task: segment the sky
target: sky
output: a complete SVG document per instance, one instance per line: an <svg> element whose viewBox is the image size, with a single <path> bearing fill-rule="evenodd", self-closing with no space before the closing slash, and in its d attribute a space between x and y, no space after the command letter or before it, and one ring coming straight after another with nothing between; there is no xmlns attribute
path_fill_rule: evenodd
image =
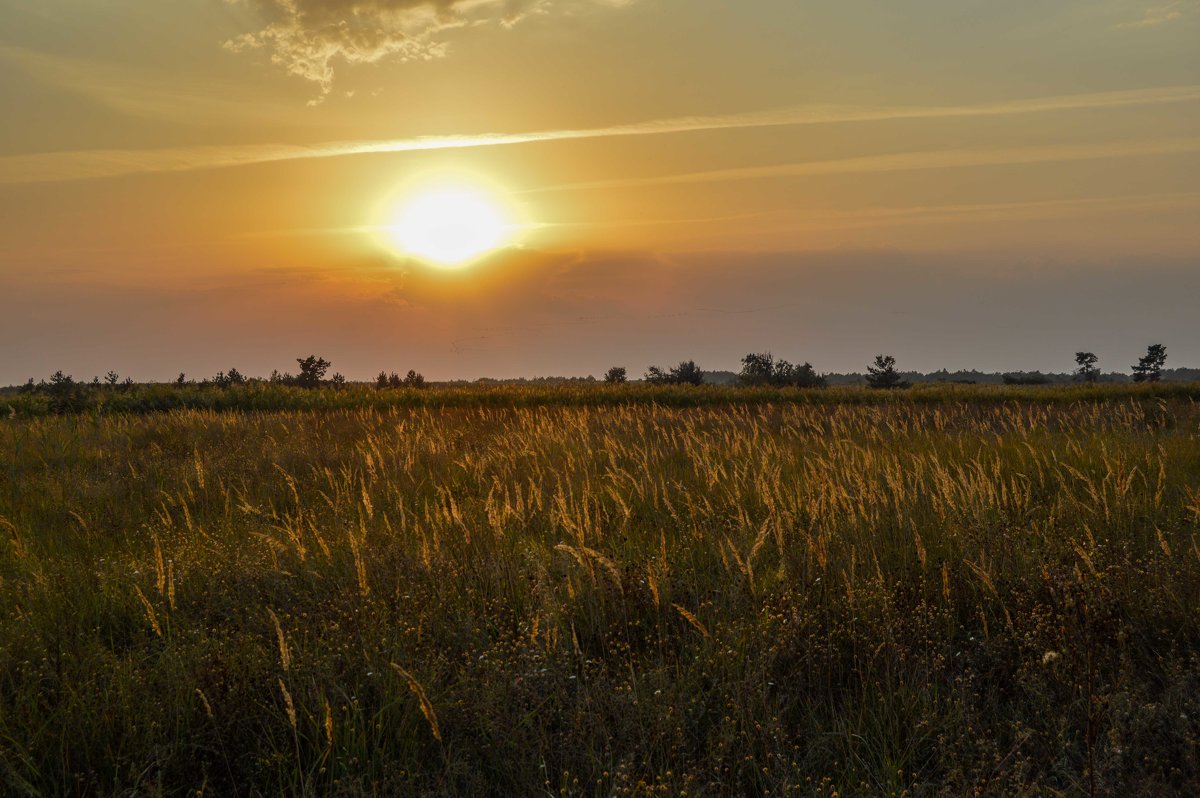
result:
<svg viewBox="0 0 1200 798"><path fill-rule="evenodd" d="M1200 0L911 0L154 0L0 0L0 385L63 370L85 380L111 369L139 380L295 369L295 358L318 353L351 380L413 368L433 379L593 374L694 360L706 369L737 369L742 354L765 351L827 371L861 371L876 353L891 353L902 369L1071 370L1076 350L1095 351L1104 370L1126 371L1151 342L1167 345L1170 367L1200 364ZM470 189L504 217L505 239L459 269L432 262L394 234L406 209L445 186Z"/></svg>

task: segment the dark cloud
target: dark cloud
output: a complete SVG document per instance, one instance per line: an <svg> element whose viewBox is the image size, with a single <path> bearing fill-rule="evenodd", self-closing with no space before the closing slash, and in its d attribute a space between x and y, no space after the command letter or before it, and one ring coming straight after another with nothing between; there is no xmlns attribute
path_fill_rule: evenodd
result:
<svg viewBox="0 0 1200 798"><path fill-rule="evenodd" d="M226 48L236 51L259 48L269 51L272 62L293 74L320 85L322 97L330 91L335 79L335 63L360 64L391 60L404 61L437 59L447 54L446 34L455 28L485 24L512 26L530 15L551 13L586 4L620 7L633 0L230 0L250 3L260 11L266 23L259 31L249 32L225 43Z"/></svg>

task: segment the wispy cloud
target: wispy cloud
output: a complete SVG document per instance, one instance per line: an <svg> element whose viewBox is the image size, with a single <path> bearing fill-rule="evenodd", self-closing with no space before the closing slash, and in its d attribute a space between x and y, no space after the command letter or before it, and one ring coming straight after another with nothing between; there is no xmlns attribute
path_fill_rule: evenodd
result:
<svg viewBox="0 0 1200 798"><path fill-rule="evenodd" d="M489 24L510 27L528 16L546 14L586 3L624 7L633 0L239 0L255 6L267 20L265 27L227 41L225 47L235 52L253 48L268 49L272 62L292 74L319 85L322 97L330 92L335 78L335 62L366 64L392 59L401 61L432 60L448 54L447 32L459 28Z"/></svg>
<svg viewBox="0 0 1200 798"><path fill-rule="evenodd" d="M484 147L555 141L676 134L689 132L915 119L937 119L985 117L1200 101L1200 84L947 106L921 106L870 108L811 106L727 115L678 117L603 127L470 135L417 137L406 139L323 143L311 146L272 144L203 146L141 150L95 150L14 155L0 158L0 184L49 182L112 177L142 173L175 172L282 161L355 155ZM878 158L856 159L860 171L889 166ZM971 153L942 153L942 158L971 158ZM679 175L676 180L697 179ZM892 160L906 156L883 156ZM733 170L748 175L751 170ZM925 156L919 153L907 157Z"/></svg>
<svg viewBox="0 0 1200 798"><path fill-rule="evenodd" d="M1070 198L1006 202L879 208L808 214L803 219L790 221L821 229L869 227L891 225L924 224L949 221L1010 220L1059 218L1145 211L1157 212L1200 207L1200 192L1182 192L1103 197Z"/></svg>
<svg viewBox="0 0 1200 798"><path fill-rule="evenodd" d="M1178 21L1190 13L1196 11L1200 4L1195 2L1183 2L1183 0L1172 0L1174 1L1145 8L1140 18L1121 22L1113 26L1116 29L1141 29L1155 27Z"/></svg>
<svg viewBox="0 0 1200 798"><path fill-rule="evenodd" d="M544 227L603 228L627 229L642 226L683 226L691 228L728 222L767 222L767 227L782 222L788 230L822 230L905 225L952 221L998 220L1079 216L1143 210L1163 211L1200 208L1200 192L1177 192L1103 197L1069 198L1005 202L891 207L870 207L840 210L821 210L793 207L750 213L702 217L662 218L643 218L603 221L561 222L541 225ZM340 231L300 231L292 234L307 234L341 232ZM727 229L714 230L715 235L725 235ZM689 240L697 235L689 231Z"/></svg>
<svg viewBox="0 0 1200 798"><path fill-rule="evenodd" d="M1171 139L1094 144L985 149L936 150L781 164L758 167L703 171L668 175L563 184L535 189L528 193L610 189L814 176L836 174L873 173L1077 161L1125 157L1154 156L1200 152L1200 138Z"/></svg>
<svg viewBox="0 0 1200 798"><path fill-rule="evenodd" d="M299 108L268 101L237 86L215 84L209 80L189 80L176 75L167 76L159 72L36 51L20 47L0 45L0 62L12 65L42 84L86 98L113 111L133 117L191 124L235 119L278 122L285 117L294 123L306 121Z"/></svg>

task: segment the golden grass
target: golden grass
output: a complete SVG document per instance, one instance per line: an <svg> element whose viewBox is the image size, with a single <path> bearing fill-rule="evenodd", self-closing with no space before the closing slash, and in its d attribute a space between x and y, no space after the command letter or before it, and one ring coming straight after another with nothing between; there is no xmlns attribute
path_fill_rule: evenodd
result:
<svg viewBox="0 0 1200 798"><path fill-rule="evenodd" d="M221 794L700 794L903 795L1183 794L1200 776L1200 408L1190 399L1122 395L1097 401L977 400L950 395L940 401L714 403L696 408L654 404L349 408L309 412L174 411L153 415L35 417L0 422L0 774L10 790L50 794L188 793L204 786Z"/></svg>

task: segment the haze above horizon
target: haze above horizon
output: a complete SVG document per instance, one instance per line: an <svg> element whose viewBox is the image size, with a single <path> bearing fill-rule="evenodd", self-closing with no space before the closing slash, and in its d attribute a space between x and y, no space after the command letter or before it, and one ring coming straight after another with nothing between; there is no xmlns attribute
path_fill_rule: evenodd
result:
<svg viewBox="0 0 1200 798"><path fill-rule="evenodd" d="M1151 343L1167 344L1173 366L1200 366L1200 18L1198 0L1021 3L939 0L924 3L679 0L186 0L150 8L136 0L0 0L0 97L9 123L0 128L0 385L62 370L84 379L111 369L143 381L228 369L264 375L306 352L320 352L351 380L414 367L431 379L601 374L606 367L695 360L707 369L731 368L747 352L765 351L830 372L860 371L876 352L892 352L903 368L1070 371L1076 350L1096 351L1104 370L1126 370Z"/></svg>

